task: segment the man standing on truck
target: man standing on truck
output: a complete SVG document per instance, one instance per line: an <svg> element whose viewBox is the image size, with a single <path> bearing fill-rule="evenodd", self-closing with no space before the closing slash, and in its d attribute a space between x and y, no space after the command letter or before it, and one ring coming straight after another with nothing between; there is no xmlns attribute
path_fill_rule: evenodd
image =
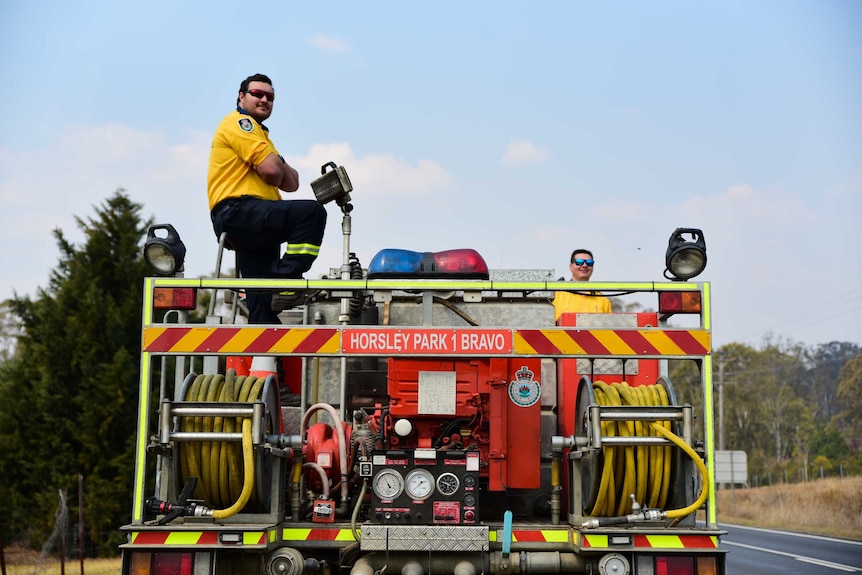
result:
<svg viewBox="0 0 862 575"><path fill-rule="evenodd" d="M556 292L553 302L555 309L555 319L559 320L562 313L611 313L612 310L610 300L602 296L598 292L592 291L585 294L562 292ZM595 260L591 251L586 249L576 249L571 253L569 268L572 275L572 281L581 282L589 281L593 272Z"/></svg>
<svg viewBox="0 0 862 575"><path fill-rule="evenodd" d="M286 162L269 139L269 129L261 123L271 115L275 95L270 78L262 74L254 74L241 82L235 109L221 120L213 139L208 170L208 198L214 230L217 237L226 231L228 246L236 251L238 271L243 278L277 278L300 279L318 256L324 232L327 212L316 200L283 200L280 191L293 192L299 188L298 172ZM249 290L246 295L250 323L280 324L277 312L299 304L302 294L290 292L275 294L267 290ZM287 242L285 254L279 254L281 244Z"/></svg>

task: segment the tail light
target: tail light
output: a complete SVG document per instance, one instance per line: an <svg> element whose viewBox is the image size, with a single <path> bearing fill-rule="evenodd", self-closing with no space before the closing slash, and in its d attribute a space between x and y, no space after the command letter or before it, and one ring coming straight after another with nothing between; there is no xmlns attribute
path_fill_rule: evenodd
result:
<svg viewBox="0 0 862 575"><path fill-rule="evenodd" d="M196 309L196 298L197 292L196 288L154 288L153 299L155 309L192 310Z"/></svg>
<svg viewBox="0 0 862 575"><path fill-rule="evenodd" d="M659 293L659 313L663 314L678 313L700 313L702 310L702 296L700 291L664 291Z"/></svg>
<svg viewBox="0 0 862 575"><path fill-rule="evenodd" d="M193 557L192 553L155 553L153 563L153 575L192 575L193 563Z"/></svg>
<svg viewBox="0 0 862 575"><path fill-rule="evenodd" d="M718 575L716 556L709 556L661 555L656 556L650 555L638 555L636 559L637 569L637 575Z"/></svg>
<svg viewBox="0 0 862 575"><path fill-rule="evenodd" d="M134 552L131 557L129 565L129 575L194 575L194 554L190 552Z"/></svg>

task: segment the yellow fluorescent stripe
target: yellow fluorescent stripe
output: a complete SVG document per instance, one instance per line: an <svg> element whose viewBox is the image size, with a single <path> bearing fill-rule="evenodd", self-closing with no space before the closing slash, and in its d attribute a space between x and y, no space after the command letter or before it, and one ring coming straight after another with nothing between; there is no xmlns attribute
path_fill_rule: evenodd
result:
<svg viewBox="0 0 862 575"><path fill-rule="evenodd" d="M312 529L293 528L289 528L282 531L282 539L285 541L306 541Z"/></svg>
<svg viewBox="0 0 862 575"><path fill-rule="evenodd" d="M197 543L203 532L171 532L167 537L164 545L193 545Z"/></svg>
<svg viewBox="0 0 862 575"><path fill-rule="evenodd" d="M243 532L243 545L255 545L259 543L262 535L265 534L262 532Z"/></svg>
<svg viewBox="0 0 862 575"><path fill-rule="evenodd" d="M584 539L589 545L591 547L603 548L608 546L608 535L583 535Z"/></svg>
<svg viewBox="0 0 862 575"><path fill-rule="evenodd" d="M355 539L351 530L347 529L340 529L335 539L337 541L354 541Z"/></svg>
<svg viewBox="0 0 862 575"><path fill-rule="evenodd" d="M493 530L491 531L489 531L489 541L492 542L496 542L497 540L497 532Z"/></svg>
<svg viewBox="0 0 862 575"><path fill-rule="evenodd" d="M141 375L139 393L139 403L134 485L134 501L132 513L133 520L139 522L143 520L143 508L146 465L145 466L149 415L150 371L149 367L150 353L144 352L141 355Z"/></svg>
<svg viewBox="0 0 862 575"><path fill-rule="evenodd" d="M568 531L558 530L542 530L542 534L547 542L564 543L568 542Z"/></svg>
<svg viewBox="0 0 862 575"><path fill-rule="evenodd" d="M659 535L647 535L647 539L652 547L682 549L684 546L679 536Z"/></svg>

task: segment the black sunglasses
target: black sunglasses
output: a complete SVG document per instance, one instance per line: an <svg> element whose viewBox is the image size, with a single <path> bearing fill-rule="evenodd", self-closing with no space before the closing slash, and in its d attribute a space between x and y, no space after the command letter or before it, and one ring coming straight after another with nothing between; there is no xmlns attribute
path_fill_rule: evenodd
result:
<svg viewBox="0 0 862 575"><path fill-rule="evenodd" d="M265 96L270 102L274 102L274 93L263 90L256 89L246 90L246 93L251 95L256 98L261 99Z"/></svg>
<svg viewBox="0 0 862 575"><path fill-rule="evenodd" d="M593 267L594 265L594 260L592 259L588 259L576 258L571 261L578 266L584 265L585 264L589 267Z"/></svg>

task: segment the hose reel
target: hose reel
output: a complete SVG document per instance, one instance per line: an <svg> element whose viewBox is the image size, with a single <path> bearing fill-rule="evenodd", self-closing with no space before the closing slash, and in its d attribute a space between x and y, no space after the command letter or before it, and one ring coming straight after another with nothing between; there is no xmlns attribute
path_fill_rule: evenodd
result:
<svg viewBox="0 0 862 575"><path fill-rule="evenodd" d="M204 375L190 374L184 381L180 394L182 402L170 407L176 416L176 430L172 437L178 440L179 449L174 468L175 489L187 482L190 477L198 478L195 497L212 510L213 518L220 519L236 514L246 508L262 509L269 506L272 471L271 453L260 447L260 437L281 432L279 396L276 378L272 375L262 378L251 376L239 376L231 369L226 374ZM241 441L208 439L237 433L241 434ZM259 418L248 405L263 404L263 415Z"/></svg>
<svg viewBox="0 0 862 575"><path fill-rule="evenodd" d="M644 509L664 509L668 504L681 505L685 508L661 513L663 517L679 517L689 514L701 504L707 495L707 488L703 488L699 497L691 505L685 506L695 497L688 491L687 474L680 453L673 446L677 446L694 461L706 483L706 470L701 459L691 447L692 410L691 406L678 406L674 390L668 378L660 378L655 385L630 386L624 382L592 382L585 376L579 381L575 419L576 433L587 438L587 447L580 452L580 490L583 500L570 502L570 511L577 515L593 517L622 517ZM685 439L678 436L681 421Z"/></svg>

